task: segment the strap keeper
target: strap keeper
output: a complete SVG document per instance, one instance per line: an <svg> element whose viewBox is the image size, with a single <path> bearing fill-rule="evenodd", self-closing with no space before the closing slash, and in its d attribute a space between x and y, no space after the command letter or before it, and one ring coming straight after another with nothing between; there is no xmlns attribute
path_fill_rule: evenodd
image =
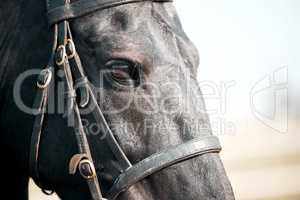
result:
<svg viewBox="0 0 300 200"><path fill-rule="evenodd" d="M69 91L65 93L65 96L69 98L76 98L77 94L76 96L76 91L74 90L69 90Z"/></svg>
<svg viewBox="0 0 300 200"><path fill-rule="evenodd" d="M85 76L82 77L75 80L75 84L78 88L79 87L83 85L88 83L88 78Z"/></svg>

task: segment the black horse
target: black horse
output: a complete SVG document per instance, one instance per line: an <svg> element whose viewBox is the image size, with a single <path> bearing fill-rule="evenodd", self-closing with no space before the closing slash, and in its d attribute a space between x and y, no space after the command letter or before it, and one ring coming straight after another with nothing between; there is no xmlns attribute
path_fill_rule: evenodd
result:
<svg viewBox="0 0 300 200"><path fill-rule="evenodd" d="M98 104L105 113L105 117L115 137L131 163L137 163L143 159L159 151L194 139L212 134L203 99L196 79L199 62L198 52L184 32L172 3L164 3L148 1L120 5L100 10L73 20L70 25L73 33L75 43L89 81L96 93L99 91ZM33 104L36 93L36 69L40 70L45 66L51 53L53 35L47 23L45 2L34 0L3 0L0 5L0 126L1 165L0 169L2 182L1 193L11 199L28 199L28 190L29 170L28 163L34 117L29 111ZM120 200L150 200L154 199L165 200L190 200L207 199L230 200L234 199L232 189L218 154L211 153L199 157L195 157L162 170L137 183L116 198ZM72 128L66 118L54 108L55 112L48 113L43 126L43 134L40 142L39 163L40 178L51 187L63 199L90 199L90 194L86 183L79 175L73 177L67 172L70 159L77 151L77 145ZM104 133L92 121L86 120L84 126L89 133L88 138L102 189L106 192L114 181L109 171L118 165L113 162L103 163L101 157L105 156L107 151L103 142ZM107 69L110 73L110 78L98 78Z"/></svg>

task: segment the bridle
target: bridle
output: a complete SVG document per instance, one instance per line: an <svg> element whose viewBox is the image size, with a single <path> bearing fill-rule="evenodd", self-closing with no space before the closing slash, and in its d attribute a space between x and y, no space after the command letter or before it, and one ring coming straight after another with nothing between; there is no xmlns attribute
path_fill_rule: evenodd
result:
<svg viewBox="0 0 300 200"><path fill-rule="evenodd" d="M132 165L115 138L98 104L94 93L88 81L81 63L79 56L76 51L68 20L75 18L80 17L98 10L104 9L124 4L147 1L158 2L170 2L173 0L79 0L71 3L67 0L47 0L48 16L48 20L54 31L54 39L52 52L48 64L40 73L37 83L37 93L33 104L35 118L31 140L29 164L30 175L34 180L45 192L52 189L42 184L39 175L39 166L38 166L40 142L42 134L45 115L47 108L50 88L54 83L54 75L57 69L63 70L64 74L63 80L65 84L68 117L72 117L74 121L73 127L78 147L78 153L71 158L69 164L69 174L75 174L78 170L82 177L87 183L93 200L100 200L104 199L113 200L121 193L136 183L153 174L163 169L192 158L198 156L209 153L218 153L222 150L219 141L215 136L208 136L201 138L194 139L185 143L172 147L152 155L136 164ZM119 176L115 177L113 185L103 198L98 179L90 149L86 131L83 127L83 123L81 117L81 109L91 105L93 108L91 115L93 118L106 134L105 140L121 168ZM80 99L76 98L76 91L80 93Z"/></svg>

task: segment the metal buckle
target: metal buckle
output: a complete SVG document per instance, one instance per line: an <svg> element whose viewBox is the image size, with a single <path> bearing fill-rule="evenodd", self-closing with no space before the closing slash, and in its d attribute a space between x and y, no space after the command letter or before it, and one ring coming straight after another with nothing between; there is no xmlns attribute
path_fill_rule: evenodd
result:
<svg viewBox="0 0 300 200"><path fill-rule="evenodd" d="M94 164L88 159L84 159L80 161L78 168L80 173L82 177L88 180L89 179L95 178L96 176L96 172ZM85 170L89 172L84 172L84 167L88 167L88 170ZM89 173L91 174L86 174Z"/></svg>
<svg viewBox="0 0 300 200"><path fill-rule="evenodd" d="M66 49L68 59L71 59L75 56L76 52L75 45L73 41L74 40L68 39L67 38Z"/></svg>
<svg viewBox="0 0 300 200"><path fill-rule="evenodd" d="M41 71L39 77L38 76L37 86L38 88L43 89L49 86L50 83L52 79L52 71L49 69L45 69Z"/></svg>
<svg viewBox="0 0 300 200"><path fill-rule="evenodd" d="M64 45L60 45L57 49L55 59L56 64L59 66L63 65L65 62L66 57L67 57L66 53L66 49Z"/></svg>

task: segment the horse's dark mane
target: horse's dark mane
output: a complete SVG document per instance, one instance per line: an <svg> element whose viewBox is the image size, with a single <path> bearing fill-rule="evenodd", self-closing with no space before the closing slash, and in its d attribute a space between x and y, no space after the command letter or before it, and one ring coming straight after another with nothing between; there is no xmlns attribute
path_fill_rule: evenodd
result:
<svg viewBox="0 0 300 200"><path fill-rule="evenodd" d="M0 90L3 86L7 76L8 64L10 57L10 51L9 51L14 42L20 22L21 6L23 4L16 1L14 1L7 0L3 3L1 3L0 8L0 28L1 32L0 37Z"/></svg>
<svg viewBox="0 0 300 200"><path fill-rule="evenodd" d="M45 33L43 33L43 29L47 30L45 16L45 1L29 0L4 0L0 6L0 28L1 32L0 37L0 93L7 84L12 84L12 83L18 74L28 68L30 64L34 64L34 61L29 57L36 53L36 47L41 42L40 38L45 39ZM32 68L37 66L31 66Z"/></svg>

